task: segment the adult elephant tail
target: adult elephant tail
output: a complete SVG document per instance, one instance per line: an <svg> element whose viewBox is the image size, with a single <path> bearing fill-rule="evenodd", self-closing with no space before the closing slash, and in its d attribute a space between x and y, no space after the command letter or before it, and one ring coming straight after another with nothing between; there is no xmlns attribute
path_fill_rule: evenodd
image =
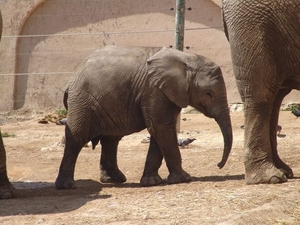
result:
<svg viewBox="0 0 300 225"><path fill-rule="evenodd" d="M227 24L225 19L224 10L224 6L225 8L224 4L225 4L224 0L222 0L222 18L224 31L227 39L229 42L229 37Z"/></svg>
<svg viewBox="0 0 300 225"><path fill-rule="evenodd" d="M68 110L68 103L67 105L68 95L69 88L68 85L65 89L64 93L63 102L64 105L67 110Z"/></svg>
<svg viewBox="0 0 300 225"><path fill-rule="evenodd" d="M1 41L2 34L2 30L3 24L1 10L0 13L0 39Z"/></svg>

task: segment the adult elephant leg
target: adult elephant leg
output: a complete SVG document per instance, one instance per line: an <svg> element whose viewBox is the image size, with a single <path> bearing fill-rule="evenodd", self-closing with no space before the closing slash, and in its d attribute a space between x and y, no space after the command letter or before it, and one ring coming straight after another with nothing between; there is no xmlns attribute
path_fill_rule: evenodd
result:
<svg viewBox="0 0 300 225"><path fill-rule="evenodd" d="M271 130L270 131L270 140L271 140L273 160L276 167L282 171L286 176L288 178L293 178L293 172L291 168L281 160L278 154L277 143L277 132L278 120L281 103L285 96L291 92L291 89L280 89L275 99L273 108L272 109L271 121L270 126Z"/></svg>
<svg viewBox="0 0 300 225"><path fill-rule="evenodd" d="M153 186L161 183L163 179L159 176L158 171L162 163L163 157L163 155L159 147L159 146L153 137L154 136L151 136L150 143L147 156L143 174L141 179L140 182L142 186Z"/></svg>
<svg viewBox="0 0 300 225"><path fill-rule="evenodd" d="M0 133L0 199L5 199L12 198L13 196L13 187L9 181L8 176L7 178L6 159L6 153L3 142L1 132ZM0 39L1 41L2 31L2 19L1 10L0 12Z"/></svg>
<svg viewBox="0 0 300 225"><path fill-rule="evenodd" d="M102 147L100 162L100 170L101 174L100 177L100 181L103 183L122 183L126 181L126 177L125 176L119 169L117 163L117 149L119 142L120 141L122 137L101 137L100 140Z"/></svg>
<svg viewBox="0 0 300 225"><path fill-rule="evenodd" d="M279 183L287 181L287 179L283 172L276 168L273 159L271 142L268 134L270 134L270 122L271 118L270 111L270 107L273 105L266 102L255 102L250 99L246 99L244 103L245 109L244 108L245 116L245 143L244 150L245 178L247 184L270 183Z"/></svg>
<svg viewBox="0 0 300 225"><path fill-rule="evenodd" d="M66 124L65 133L66 142L65 146L63 158L60 167L58 176L55 182L55 185L57 189L72 189L77 187L75 187L74 178L74 173L76 161L80 151L83 146L86 142L79 144L76 141L70 130L69 126L67 125Z"/></svg>
<svg viewBox="0 0 300 225"><path fill-rule="evenodd" d="M0 199L5 199L12 198L13 196L13 187L9 181L8 176L7 178L6 160L6 154L3 141L2 138L1 131L0 133Z"/></svg>

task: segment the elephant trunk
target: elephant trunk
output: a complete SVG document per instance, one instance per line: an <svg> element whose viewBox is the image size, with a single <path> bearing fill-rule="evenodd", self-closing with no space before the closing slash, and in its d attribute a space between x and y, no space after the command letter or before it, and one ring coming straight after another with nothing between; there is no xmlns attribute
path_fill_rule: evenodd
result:
<svg viewBox="0 0 300 225"><path fill-rule="evenodd" d="M227 160L231 150L233 141L232 127L231 122L229 111L229 109L227 106L222 109L221 111L219 107L219 109L221 113L217 116L216 115L215 119L219 126L221 130L223 136L224 142L224 147L222 159L218 164L219 169L223 168L226 163Z"/></svg>

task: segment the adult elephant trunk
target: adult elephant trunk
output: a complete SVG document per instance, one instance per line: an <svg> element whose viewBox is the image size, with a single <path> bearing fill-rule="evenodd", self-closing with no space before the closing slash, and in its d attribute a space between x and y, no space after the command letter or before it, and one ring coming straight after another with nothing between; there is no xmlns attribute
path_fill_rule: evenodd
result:
<svg viewBox="0 0 300 225"><path fill-rule="evenodd" d="M220 128L223 136L224 142L224 147L222 159L218 164L219 169L223 168L226 163L232 147L233 138L231 120L228 106L227 105L223 107L218 107L215 111L220 112L215 115L214 117Z"/></svg>

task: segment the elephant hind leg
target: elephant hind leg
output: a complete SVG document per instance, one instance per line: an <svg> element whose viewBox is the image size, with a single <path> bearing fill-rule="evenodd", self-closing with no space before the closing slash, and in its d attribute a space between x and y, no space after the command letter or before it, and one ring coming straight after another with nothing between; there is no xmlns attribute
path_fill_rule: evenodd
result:
<svg viewBox="0 0 300 225"><path fill-rule="evenodd" d="M294 177L293 171L290 166L289 166L284 162L282 161L278 155L278 154L277 152L277 157L274 157L274 163L277 168L284 173L286 177L290 179Z"/></svg>
<svg viewBox="0 0 300 225"><path fill-rule="evenodd" d="M285 174L274 166L272 159L265 159L261 161L256 161L254 166L249 164L254 163L254 160L251 160L245 161L245 179L247 184L256 184L267 183L271 184L282 183L287 181L287 178Z"/></svg>
<svg viewBox="0 0 300 225"><path fill-rule="evenodd" d="M274 120L274 114L270 115L270 111L274 109L274 99L260 103L254 102L249 100L245 102L245 140L244 153L245 175L245 179L247 184L269 183L279 183L286 182L287 178L285 174L275 165L274 158L274 150L276 149L277 143L273 142L276 138L276 134L277 118L274 128L272 132Z"/></svg>
<svg viewBox="0 0 300 225"><path fill-rule="evenodd" d="M121 183L126 182L126 178L124 174L122 173L118 167L117 162L117 149L119 142L120 141L122 137L110 137L102 136L101 138L100 136L100 141L102 148L100 162L100 181L103 183Z"/></svg>
<svg viewBox="0 0 300 225"><path fill-rule="evenodd" d="M293 178L294 175L292 170L287 164L282 161L278 154L277 145L277 130L279 114L281 103L285 96L291 92L291 89L280 89L277 94L273 105L271 118L270 125L270 137L271 143L272 155L275 166L279 169L285 174L287 178Z"/></svg>
<svg viewBox="0 0 300 225"><path fill-rule="evenodd" d="M277 95L271 100L269 100L270 104L263 103L264 107L262 110L261 104L252 104L252 108L246 108L245 113L245 140L251 140L245 143L245 154L244 158L245 170L245 179L247 184L271 183L273 184L287 182L287 175L281 169L284 164L278 165L279 160L283 163L278 156L277 147L277 130L279 111L282 100L286 93L279 91ZM256 114L255 118L251 117ZM271 114L267 112L271 110Z"/></svg>
<svg viewBox="0 0 300 225"><path fill-rule="evenodd" d="M55 185L57 189L71 189L75 188L74 178L74 174L75 166L78 156L82 147L83 147L84 143L80 144L78 144L72 134L68 125L66 125L65 132L66 142L65 146L64 153L60 167L58 176L55 182Z"/></svg>
<svg viewBox="0 0 300 225"><path fill-rule="evenodd" d="M58 176L55 182L55 185L57 189L72 189L76 188L74 180L74 173L76 161L79 154L81 148L79 148L76 146L71 147L71 146L66 143L64 154L60 167Z"/></svg>

